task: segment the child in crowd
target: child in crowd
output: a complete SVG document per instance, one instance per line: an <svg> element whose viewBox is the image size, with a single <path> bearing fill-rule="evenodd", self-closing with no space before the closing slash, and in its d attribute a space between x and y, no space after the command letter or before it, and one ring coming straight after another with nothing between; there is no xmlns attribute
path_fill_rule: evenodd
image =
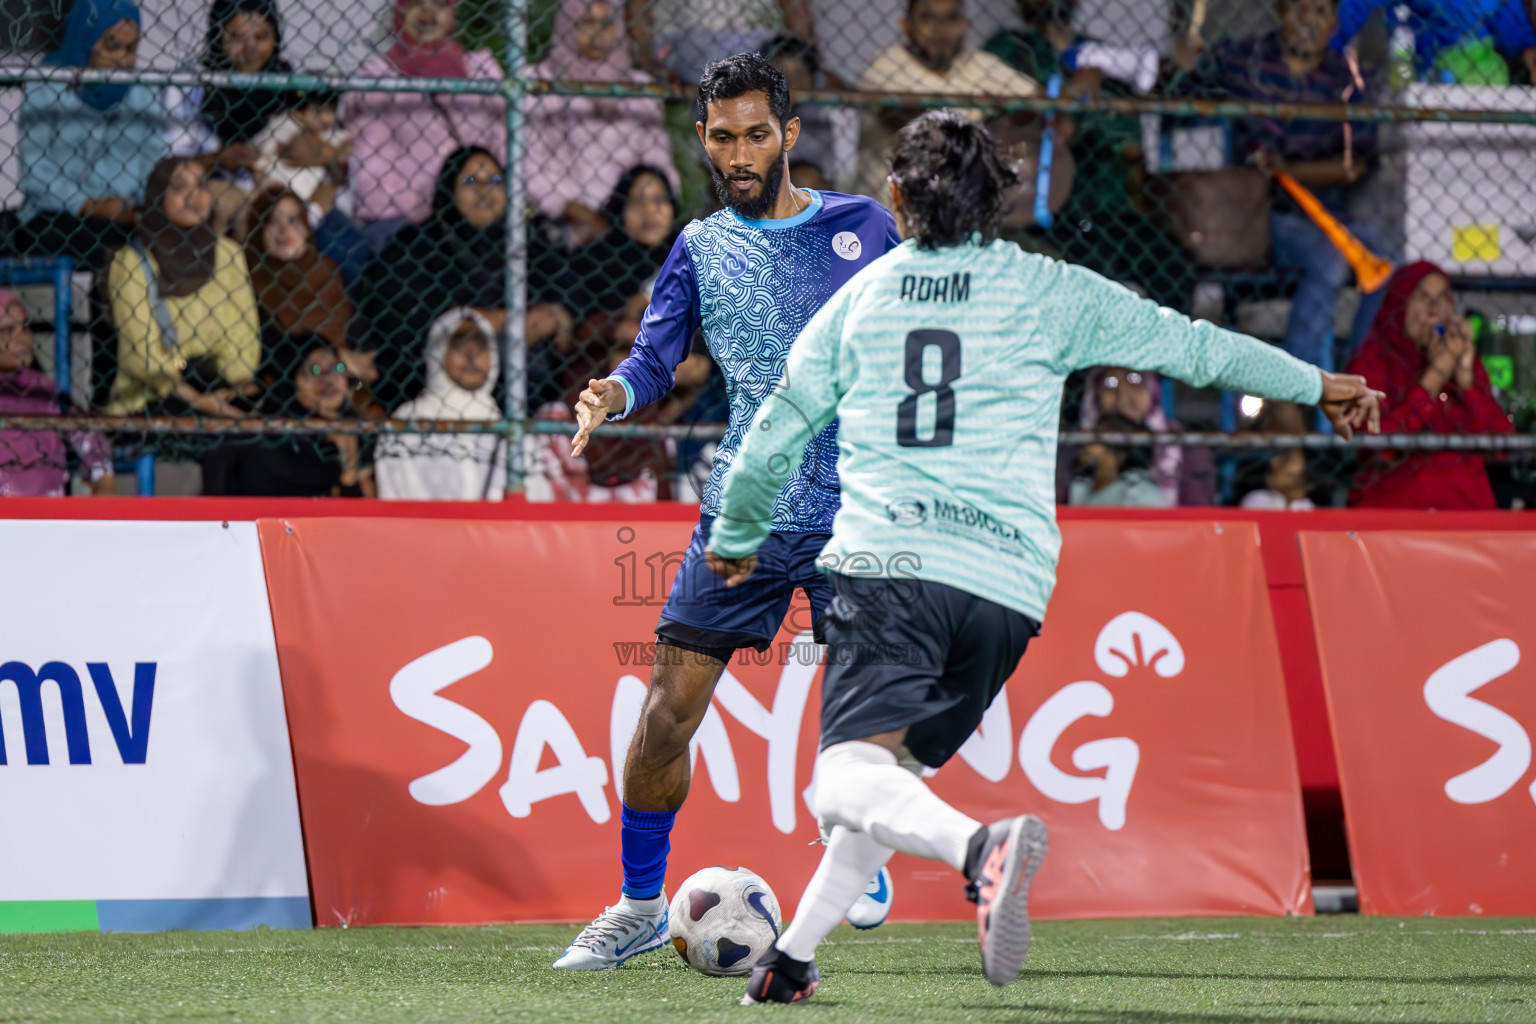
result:
<svg viewBox="0 0 1536 1024"><path fill-rule="evenodd" d="M1249 492L1242 499L1240 504L1244 509L1310 511L1315 507L1309 496L1313 486L1308 470L1308 457L1301 448L1281 450L1268 461L1263 487Z"/></svg>
<svg viewBox="0 0 1536 1024"><path fill-rule="evenodd" d="M0 290L0 414L44 416L70 411L52 379L35 367L33 335L28 326L28 313L17 295ZM69 480L64 439L58 433L47 431L0 430L0 496L60 496L66 494ZM81 462L81 475L89 481L94 494L111 494L115 491L111 448L102 433L79 431L67 435Z"/></svg>
<svg viewBox="0 0 1536 1024"><path fill-rule="evenodd" d="M350 137L340 123L340 95L334 91L323 90L299 94L293 108L283 115L272 119L253 141L259 153L254 168L258 180L266 186L284 188L298 195L305 203L318 202L322 208L329 209L328 195L316 200L316 192L329 186L329 195L341 198L339 192L346 182L346 171L352 148Z"/></svg>
<svg viewBox="0 0 1536 1024"><path fill-rule="evenodd" d="M375 467L380 498L396 500L502 500L506 483L506 444L497 434L393 434L381 440ZM394 418L405 420L454 420L496 422L503 416L494 396L500 372L495 330L485 317L470 308L455 308L437 319L430 331L426 354L426 384L420 396L395 408Z"/></svg>
<svg viewBox="0 0 1536 1024"><path fill-rule="evenodd" d="M1256 466L1248 474L1239 469L1237 481L1237 493L1242 494L1240 506L1247 509L1309 511L1315 507L1310 495L1317 485L1310 472L1308 454L1304 449L1286 449L1274 453L1262 465L1262 485L1255 485L1254 479L1260 472ZM1299 436L1306 432L1306 420L1300 407L1291 403L1266 401L1258 413L1247 425L1247 429L1257 433L1281 433ZM1250 489L1243 494L1245 478Z"/></svg>
<svg viewBox="0 0 1536 1024"><path fill-rule="evenodd" d="M1077 474L1070 485L1070 503L1076 506L1161 508L1173 504L1152 479L1153 456L1151 446L1122 447L1093 443L1084 447L1077 460ZM1101 431L1135 433L1147 431L1147 426L1116 413L1100 417L1096 428Z"/></svg>

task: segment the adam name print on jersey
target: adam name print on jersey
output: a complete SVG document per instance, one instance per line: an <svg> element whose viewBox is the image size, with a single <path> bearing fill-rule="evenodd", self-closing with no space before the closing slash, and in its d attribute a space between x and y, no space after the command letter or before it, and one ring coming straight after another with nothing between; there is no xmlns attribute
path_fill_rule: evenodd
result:
<svg viewBox="0 0 1536 1024"><path fill-rule="evenodd" d="M900 299L904 301L951 303L969 301L971 276L969 271L953 273L949 278L912 275L902 275Z"/></svg>

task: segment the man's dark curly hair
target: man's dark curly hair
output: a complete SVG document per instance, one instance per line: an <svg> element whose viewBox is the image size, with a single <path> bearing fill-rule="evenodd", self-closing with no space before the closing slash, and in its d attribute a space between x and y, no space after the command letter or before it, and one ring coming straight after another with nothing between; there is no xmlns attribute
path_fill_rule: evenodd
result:
<svg viewBox="0 0 1536 1024"><path fill-rule="evenodd" d="M991 134L982 126L953 111L929 111L905 125L899 133L890 167L903 198L903 213L909 232L922 248L937 248L964 243L978 232L986 242L994 238L1006 191L1020 183L1017 173L1001 159Z"/></svg>
<svg viewBox="0 0 1536 1024"><path fill-rule="evenodd" d="M790 92L782 71L757 52L736 54L707 64L699 81L697 106L698 120L707 125L707 107L709 103L739 97L753 91L765 92L771 113L782 127L792 116Z"/></svg>

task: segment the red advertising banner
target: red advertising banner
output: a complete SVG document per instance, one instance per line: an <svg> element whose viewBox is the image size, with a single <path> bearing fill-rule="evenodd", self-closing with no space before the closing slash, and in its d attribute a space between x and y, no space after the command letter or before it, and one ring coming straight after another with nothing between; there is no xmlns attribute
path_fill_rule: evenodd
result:
<svg viewBox="0 0 1536 1024"><path fill-rule="evenodd" d="M589 919L619 892L616 782L649 675L651 633L690 531L680 522L487 522L293 518L259 523L289 717L317 919L321 925ZM930 781L943 796L983 821L1029 809L1052 826L1052 852L1039 876L1032 908L1043 917L1300 913L1311 910L1299 788L1256 531L1249 523L1067 523L1061 586L1043 633L965 751ZM734 659L698 734L693 789L673 837L671 882L712 863L741 863L761 873L791 909L820 856L806 800L817 739L820 649L809 641L809 610L798 601L771 651ZM899 856L893 862L896 919L962 919L973 912L949 868Z"/></svg>
<svg viewBox="0 0 1536 1024"><path fill-rule="evenodd" d="M1362 912L1387 915L1536 914L1536 786L1531 768L1531 732L1536 729L1536 688L1528 657L1536 648L1536 533L1301 533L1301 549L1338 756L1345 815Z"/></svg>

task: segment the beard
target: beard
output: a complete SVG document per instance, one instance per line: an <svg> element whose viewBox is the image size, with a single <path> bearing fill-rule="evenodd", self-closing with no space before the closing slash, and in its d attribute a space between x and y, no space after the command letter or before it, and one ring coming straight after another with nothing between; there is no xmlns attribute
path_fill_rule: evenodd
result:
<svg viewBox="0 0 1536 1024"><path fill-rule="evenodd" d="M751 220L761 219L773 209L782 187L784 176L783 147L775 158L756 196L743 196L730 184L730 177L724 174L713 161L709 162L711 178L717 195L724 205L732 209L741 217Z"/></svg>
<svg viewBox="0 0 1536 1024"><path fill-rule="evenodd" d="M909 53L921 64L934 72L945 73L951 68L959 54L959 49L948 53L934 52L909 39L904 44Z"/></svg>

